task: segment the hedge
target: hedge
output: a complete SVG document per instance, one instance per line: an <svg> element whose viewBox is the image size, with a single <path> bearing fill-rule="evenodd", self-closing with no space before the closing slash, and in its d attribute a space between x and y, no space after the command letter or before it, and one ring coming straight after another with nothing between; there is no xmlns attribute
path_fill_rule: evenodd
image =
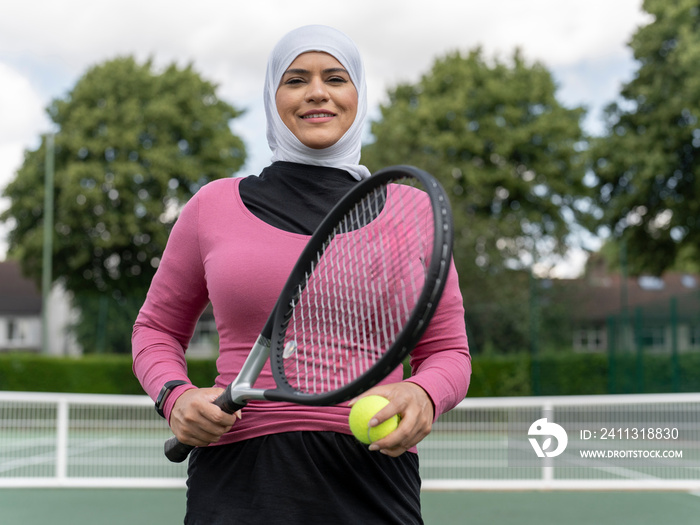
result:
<svg viewBox="0 0 700 525"><path fill-rule="evenodd" d="M611 362L607 354L560 353L541 356L534 362L528 354L499 355L474 355L469 397L490 397L544 395L594 395L614 393L700 392L700 353L680 354L675 362L669 355L645 355L640 359L634 354L619 355ZM30 354L0 354L0 390L118 394L143 394L142 388L132 373L130 356L111 355L61 358ZM216 376L215 360L193 360L188 363L190 377L197 386L211 386Z"/></svg>
<svg viewBox="0 0 700 525"><path fill-rule="evenodd" d="M473 371L469 393L469 397L484 397L546 395L601 395L605 394L695 392L700 391L700 353L686 353L678 355L676 359L667 354L649 354L638 356L633 353L611 356L604 354L559 353L539 356L535 361L527 354L482 357L478 355L473 357Z"/></svg>
<svg viewBox="0 0 700 525"><path fill-rule="evenodd" d="M14 353L0 356L0 390L12 391L61 392L111 394L144 394L143 389L133 374L131 357L127 355L89 356L77 358L51 357L39 355L26 355ZM189 375L194 384L201 386L211 386L216 376L216 369L214 360L194 360L188 364Z"/></svg>

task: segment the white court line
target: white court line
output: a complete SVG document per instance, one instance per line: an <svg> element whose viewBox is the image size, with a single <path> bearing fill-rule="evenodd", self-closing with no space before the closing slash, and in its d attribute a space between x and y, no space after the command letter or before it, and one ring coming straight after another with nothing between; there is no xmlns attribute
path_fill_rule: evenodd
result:
<svg viewBox="0 0 700 525"><path fill-rule="evenodd" d="M56 450L53 451L23 458L19 458L0 463L0 472L6 472L35 465L56 463ZM75 457L83 454L103 449L111 448L120 444L122 440L113 437L85 443L79 447L70 447L67 452L67 457ZM54 439L51 443L56 443Z"/></svg>

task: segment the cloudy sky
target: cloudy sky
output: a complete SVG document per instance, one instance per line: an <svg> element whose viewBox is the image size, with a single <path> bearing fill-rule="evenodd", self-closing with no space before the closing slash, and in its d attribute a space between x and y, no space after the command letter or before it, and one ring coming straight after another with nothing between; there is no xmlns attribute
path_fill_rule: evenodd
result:
<svg viewBox="0 0 700 525"><path fill-rule="evenodd" d="M363 53L369 86L371 117L388 89L400 82L413 82L429 69L435 58L455 49L468 50L480 45L488 56L508 57L519 46L528 60L544 62L559 84L558 97L564 105L589 107L586 127L594 133L600 129L600 109L615 97L621 84L630 79L636 68L627 44L638 26L650 20L641 9L642 0L358 0L319 2L310 0L200 0L196 2L180 0L23 0L0 5L0 190L11 180L22 161L24 149L37 147L39 135L52 129L44 110L52 99L64 97L89 67L120 55L135 55L140 61L152 57L157 64L192 64L203 77L219 85L219 96L247 113L235 122L235 131L244 138L250 156L244 172L257 173L268 162L261 94L266 58L279 37L292 28L311 23L329 24L349 34ZM4 258L6 229L0 223L0 260ZM0 199L0 211L8 204Z"/></svg>

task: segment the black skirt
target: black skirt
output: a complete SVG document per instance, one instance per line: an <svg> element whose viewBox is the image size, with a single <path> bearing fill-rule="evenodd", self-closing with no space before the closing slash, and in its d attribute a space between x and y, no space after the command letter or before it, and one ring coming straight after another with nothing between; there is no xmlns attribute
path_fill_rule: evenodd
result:
<svg viewBox="0 0 700 525"><path fill-rule="evenodd" d="M265 436L229 445L198 448L192 452L188 468L186 525L199 525L318 524L348 525L395 524L399 525L422 524L420 505L420 481L417 455L407 452L396 458L370 451L351 436L332 432L291 432Z"/></svg>

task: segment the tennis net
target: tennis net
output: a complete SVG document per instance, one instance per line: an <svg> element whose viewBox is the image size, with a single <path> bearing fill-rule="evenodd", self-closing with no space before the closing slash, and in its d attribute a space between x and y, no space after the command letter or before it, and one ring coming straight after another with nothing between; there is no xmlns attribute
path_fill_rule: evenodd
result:
<svg viewBox="0 0 700 525"><path fill-rule="evenodd" d="M494 398L468 398L434 424L432 433L418 445L424 490L603 490L607 489L654 490L700 490L700 394L639 395ZM154 413L152 401L147 396L128 396L0 392L0 487L136 487L153 488L184 487L186 465L169 463L163 454L163 443L171 434L165 422Z"/></svg>
<svg viewBox="0 0 700 525"><path fill-rule="evenodd" d="M466 399L455 409L439 418L429 436L419 446L424 489L451 490L700 490L700 394L689 394L484 398Z"/></svg>
<svg viewBox="0 0 700 525"><path fill-rule="evenodd" d="M146 396L133 396L0 392L0 487L184 487L185 466L168 462L163 453L163 443L171 434L165 421L155 413L152 401Z"/></svg>

